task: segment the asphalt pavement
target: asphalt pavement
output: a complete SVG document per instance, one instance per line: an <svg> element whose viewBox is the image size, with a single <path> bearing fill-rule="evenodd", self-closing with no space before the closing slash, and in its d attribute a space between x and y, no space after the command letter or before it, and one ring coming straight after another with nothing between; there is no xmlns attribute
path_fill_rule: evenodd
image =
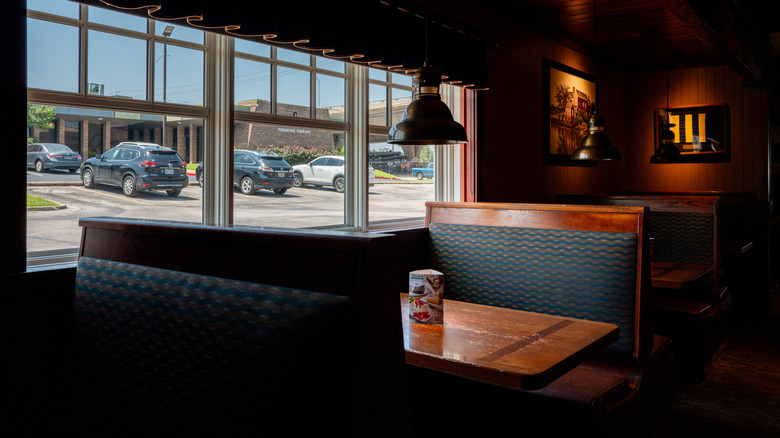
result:
<svg viewBox="0 0 780 438"><path fill-rule="evenodd" d="M92 189L83 188L78 174L28 172L28 193L59 203L57 208L46 209L40 208L28 209L27 234L28 252L78 247L81 232L78 222L81 217L106 216L202 222L202 190L192 177L191 184L176 197L170 197L163 191L144 191L133 197L125 197L118 187L99 186ZM290 189L282 196L267 190L259 190L255 195L242 195L239 190L234 192L233 210L234 224L239 225L305 228L331 226L344 224L344 195L328 187L305 187ZM425 217L425 202L434 199L434 186L431 180L418 181L413 177L394 180L377 180L375 186L369 189L369 221L380 221Z"/></svg>

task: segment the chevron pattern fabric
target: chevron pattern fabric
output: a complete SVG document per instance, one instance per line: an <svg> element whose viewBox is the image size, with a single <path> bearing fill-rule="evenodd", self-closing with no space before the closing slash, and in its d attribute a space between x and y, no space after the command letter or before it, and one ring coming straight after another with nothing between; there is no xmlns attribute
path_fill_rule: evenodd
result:
<svg viewBox="0 0 780 438"><path fill-rule="evenodd" d="M445 298L529 311L616 324L620 330L620 338L608 348L614 351L631 354L633 350L636 293L637 235L632 233L612 233L446 224L432 223L429 228L436 268L445 274Z"/></svg>
<svg viewBox="0 0 780 438"><path fill-rule="evenodd" d="M166 425L172 432L193 431L200 436L229 435L251 424L259 427L275 418L282 419L292 404L306 413L321 413L323 419L340 418L352 411L350 375L354 370L357 353L356 306L352 298L322 293L291 289L81 257L78 264L74 308L75 334L87 380L100 382L96 392L112 399L111 406L119 400L127 408L121 414L137 433L140 424ZM199 430L199 424L217 427L220 431Z"/></svg>
<svg viewBox="0 0 780 438"><path fill-rule="evenodd" d="M713 261L713 249L714 219L713 214L697 213L661 212L651 210L649 217L649 235L655 238L655 259L660 261L711 265Z"/></svg>

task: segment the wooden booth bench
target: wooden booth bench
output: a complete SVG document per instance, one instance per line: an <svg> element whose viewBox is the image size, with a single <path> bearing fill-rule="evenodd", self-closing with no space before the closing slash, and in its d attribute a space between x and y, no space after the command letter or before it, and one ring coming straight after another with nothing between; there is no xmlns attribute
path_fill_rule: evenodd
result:
<svg viewBox="0 0 780 438"><path fill-rule="evenodd" d="M396 273L397 238L391 235L254 228L225 228L159 221L112 218L87 218L80 221L83 231L73 304L73 331L66 372L64 425L58 430L74 436L363 436L406 436L408 415L403 350L397 293L390 280Z"/></svg>
<svg viewBox="0 0 780 438"><path fill-rule="evenodd" d="M428 388L430 398L423 412L432 414L432 408L440 408L452 432L484 432L509 428L519 431L544 430L553 436L623 436L649 419L648 408L661 406L669 393L673 358L669 338L653 335L649 311L650 267L647 250L646 207L570 206L491 203L440 203L428 202L425 228L399 232L408 270L428 268L444 273L444 324L447 325L447 302L453 300L614 324L619 327L619 339L542 389L528 390L488 384L467 377L438 372L424 366L408 368L413 412L415 408L415 388ZM428 415L413 419L425 424ZM529 349L537 341L529 340Z"/></svg>
<svg viewBox="0 0 780 438"><path fill-rule="evenodd" d="M707 366L724 337L731 313L731 298L730 289L723 280L722 266L723 250L722 226L721 221L722 200L716 196L664 195L560 195L556 202L563 204L615 205L626 206L645 206L649 208L648 221L648 237L654 238L654 255L652 259L653 308L654 328L657 332L674 338L675 342L678 376L686 380L701 381L706 374Z"/></svg>

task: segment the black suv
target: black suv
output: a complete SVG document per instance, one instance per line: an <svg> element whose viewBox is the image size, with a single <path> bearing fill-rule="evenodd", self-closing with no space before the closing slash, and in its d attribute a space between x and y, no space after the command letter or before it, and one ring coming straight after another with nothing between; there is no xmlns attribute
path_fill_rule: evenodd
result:
<svg viewBox="0 0 780 438"><path fill-rule="evenodd" d="M252 150L234 150L233 183L234 187L238 187L242 193L249 195L260 189L272 190L276 195L283 195L289 188L293 187L294 182L292 166L285 161L283 157L270 153L265 153ZM203 187L203 164L199 163L195 172L199 184Z"/></svg>
<svg viewBox="0 0 780 438"><path fill-rule="evenodd" d="M122 142L105 153L88 159L81 165L81 177L83 184L86 188L92 188L98 184L117 186L121 187L123 192L127 196L135 196L140 190L165 190L169 196L178 196L183 188L188 185L188 177L186 171L186 164L175 150L152 143L130 142Z"/></svg>

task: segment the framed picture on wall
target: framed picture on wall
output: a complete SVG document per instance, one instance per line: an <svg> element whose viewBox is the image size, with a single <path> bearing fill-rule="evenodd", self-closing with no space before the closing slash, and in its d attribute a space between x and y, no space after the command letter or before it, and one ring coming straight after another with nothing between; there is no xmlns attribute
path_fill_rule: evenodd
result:
<svg viewBox="0 0 780 438"><path fill-rule="evenodd" d="M724 103L716 105L688 106L665 108L660 108L655 111L654 124L655 139L654 146L658 150L667 128L673 133L672 143L681 153L681 162L730 162L730 132L729 109Z"/></svg>
<svg viewBox="0 0 780 438"><path fill-rule="evenodd" d="M595 80L593 76L544 57L543 62L543 153L545 162L561 163L570 162L571 155L588 133L587 124L595 104L596 88Z"/></svg>

